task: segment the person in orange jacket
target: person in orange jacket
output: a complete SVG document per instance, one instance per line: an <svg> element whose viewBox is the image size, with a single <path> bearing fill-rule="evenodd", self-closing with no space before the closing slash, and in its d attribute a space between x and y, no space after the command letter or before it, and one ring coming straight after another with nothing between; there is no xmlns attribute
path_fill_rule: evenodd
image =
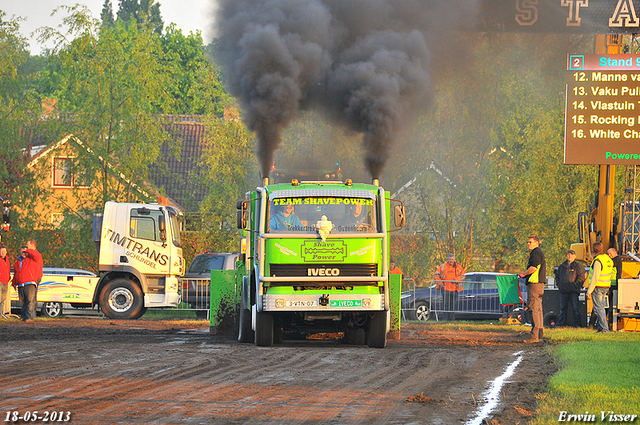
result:
<svg viewBox="0 0 640 425"><path fill-rule="evenodd" d="M454 320L457 307L458 293L462 291L462 282L465 277L465 272L462 266L456 263L454 254L449 254L446 262L439 266L434 274L434 278L436 282L436 288L442 291L444 308L443 320Z"/></svg>

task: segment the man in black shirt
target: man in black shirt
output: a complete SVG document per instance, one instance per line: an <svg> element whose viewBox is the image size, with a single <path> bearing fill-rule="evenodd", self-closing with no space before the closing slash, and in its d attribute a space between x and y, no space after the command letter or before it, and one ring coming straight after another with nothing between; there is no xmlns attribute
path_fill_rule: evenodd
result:
<svg viewBox="0 0 640 425"><path fill-rule="evenodd" d="M536 343L542 341L543 333L543 321L542 298L546 281L546 264L544 254L539 246L541 239L534 235L529 237L527 242L530 253L526 270L517 275L527 280L528 306L532 313L533 327L531 333L531 337L523 342L527 343Z"/></svg>

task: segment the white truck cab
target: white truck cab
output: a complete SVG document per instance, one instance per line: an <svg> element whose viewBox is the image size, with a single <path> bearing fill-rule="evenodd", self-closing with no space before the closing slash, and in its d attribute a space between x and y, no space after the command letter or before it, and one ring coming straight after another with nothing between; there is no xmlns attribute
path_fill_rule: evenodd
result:
<svg viewBox="0 0 640 425"><path fill-rule="evenodd" d="M182 213L174 207L157 204L146 204L106 202L103 216L94 216L94 240L98 244L100 279L94 300L106 316L116 319L136 319L142 316L148 307L175 307L180 303L179 279L184 273L184 267L178 218Z"/></svg>

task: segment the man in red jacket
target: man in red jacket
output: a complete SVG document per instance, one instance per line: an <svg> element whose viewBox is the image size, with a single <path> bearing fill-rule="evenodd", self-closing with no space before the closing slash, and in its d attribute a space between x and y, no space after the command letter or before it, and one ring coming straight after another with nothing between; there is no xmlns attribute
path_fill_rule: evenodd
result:
<svg viewBox="0 0 640 425"><path fill-rule="evenodd" d="M0 244L0 313L4 318L5 310L5 301L8 301L8 285L11 278L10 271L10 262L9 258L7 254L7 249L4 244ZM7 312L10 312L10 307L7 306Z"/></svg>
<svg viewBox="0 0 640 425"><path fill-rule="evenodd" d="M26 322L33 322L36 316L37 298L37 287L43 275L43 266L42 255L37 251L36 242L30 239L27 243L27 249L23 251L23 257L26 253L26 258L23 259L20 267L18 289L22 303L21 318Z"/></svg>

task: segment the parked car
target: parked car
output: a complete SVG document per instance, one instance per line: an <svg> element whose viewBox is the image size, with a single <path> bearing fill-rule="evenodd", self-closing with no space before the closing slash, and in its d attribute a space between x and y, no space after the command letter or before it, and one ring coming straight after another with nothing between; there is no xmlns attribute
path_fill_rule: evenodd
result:
<svg viewBox="0 0 640 425"><path fill-rule="evenodd" d="M198 254L193 260L183 278L183 292L182 297L183 301L189 304L191 309L195 311L197 316L201 318L206 318L210 302L210 282L212 270L234 270L239 254L237 253L220 253L209 252Z"/></svg>
<svg viewBox="0 0 640 425"><path fill-rule="evenodd" d="M460 319L496 319L517 308L522 308L521 304L502 306L500 302L496 276L501 275L510 275L505 273L483 272L469 272L462 283L463 289L458 295L458 303L455 316ZM406 318L410 320L426 321L430 318L435 318L436 313L444 309L442 292L434 286L407 291L401 294L401 307ZM526 301L526 285L520 283L521 298Z"/></svg>
<svg viewBox="0 0 640 425"><path fill-rule="evenodd" d="M98 277L93 273L89 271L80 269L49 267L43 267L43 276L38 286L37 299L37 312L47 317L60 317L63 313L63 302L65 308L92 308L92 304L94 291L98 281ZM17 291L10 286L11 309L13 314L19 314L20 310L20 305Z"/></svg>

